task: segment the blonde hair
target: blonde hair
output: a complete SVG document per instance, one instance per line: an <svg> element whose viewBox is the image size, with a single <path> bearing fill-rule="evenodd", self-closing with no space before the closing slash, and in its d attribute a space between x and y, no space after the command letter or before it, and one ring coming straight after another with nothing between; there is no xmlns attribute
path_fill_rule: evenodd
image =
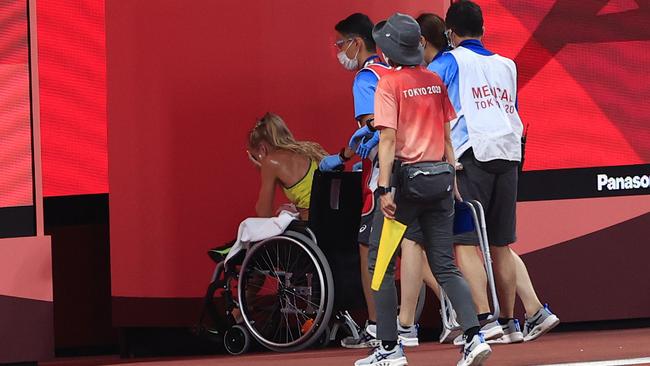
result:
<svg viewBox="0 0 650 366"><path fill-rule="evenodd" d="M273 113L267 112L256 124L249 134L248 143L249 148L253 149L257 149L262 142L269 144L272 148L289 151L306 156L318 163L328 153L318 144L313 142L303 141L296 141L281 117Z"/></svg>

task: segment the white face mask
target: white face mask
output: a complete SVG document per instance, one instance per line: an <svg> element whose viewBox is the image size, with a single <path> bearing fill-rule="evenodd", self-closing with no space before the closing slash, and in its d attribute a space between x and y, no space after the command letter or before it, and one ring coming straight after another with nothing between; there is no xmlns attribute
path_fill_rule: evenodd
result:
<svg viewBox="0 0 650 366"><path fill-rule="evenodd" d="M353 58L349 58L346 53L347 51L354 42L351 42L345 50L340 51L337 55L338 59L341 64L345 69L350 71L355 70L358 68L358 61L356 58L359 52L359 50L358 50Z"/></svg>

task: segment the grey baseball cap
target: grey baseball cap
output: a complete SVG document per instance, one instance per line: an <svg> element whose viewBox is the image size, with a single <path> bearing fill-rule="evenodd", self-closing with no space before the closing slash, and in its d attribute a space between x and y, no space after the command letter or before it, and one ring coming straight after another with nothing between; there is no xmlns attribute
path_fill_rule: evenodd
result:
<svg viewBox="0 0 650 366"><path fill-rule="evenodd" d="M419 26L415 19L408 15L399 13L394 13L388 20L380 22L374 27L372 34L375 41L385 55L394 62L403 65L420 65L423 61L423 50L420 43L421 31Z"/></svg>

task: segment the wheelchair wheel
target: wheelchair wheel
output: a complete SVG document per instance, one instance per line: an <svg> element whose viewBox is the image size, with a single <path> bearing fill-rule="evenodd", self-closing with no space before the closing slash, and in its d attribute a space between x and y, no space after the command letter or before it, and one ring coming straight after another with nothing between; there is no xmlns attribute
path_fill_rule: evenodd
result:
<svg viewBox="0 0 650 366"><path fill-rule="evenodd" d="M251 341L250 335L248 329L241 325L235 325L227 330L224 335L223 340L225 348L228 353L232 355L240 355L247 352L250 347Z"/></svg>
<svg viewBox="0 0 650 366"><path fill-rule="evenodd" d="M334 296L333 279L328 263L320 249L308 238L297 238L283 235L265 240L255 244L249 249L240 271L238 291L240 307L244 321L254 337L265 347L278 352L292 352L304 349L316 342L325 330L332 313Z"/></svg>

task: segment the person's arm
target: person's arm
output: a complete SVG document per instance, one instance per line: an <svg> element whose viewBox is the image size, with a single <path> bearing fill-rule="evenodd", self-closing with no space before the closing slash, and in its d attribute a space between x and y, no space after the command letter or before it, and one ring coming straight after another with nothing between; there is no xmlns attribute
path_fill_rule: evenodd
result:
<svg viewBox="0 0 650 366"><path fill-rule="evenodd" d="M362 127L366 125L366 121L370 119L374 119L375 108L375 94L379 78L375 74L368 70L364 70L359 72L355 78L353 86L353 93L355 118L359 123L359 127Z"/></svg>
<svg viewBox="0 0 650 366"><path fill-rule="evenodd" d="M445 125L445 160L450 164L456 168L456 160L452 142L450 135L450 123L446 122ZM454 187L454 197L459 201L463 201L458 188L457 180L455 176Z"/></svg>
<svg viewBox="0 0 650 366"><path fill-rule="evenodd" d="M452 142L451 137L451 130L450 121L456 118L455 108L451 104L447 89L443 84L441 88L442 89L441 98L442 109L444 121L445 137L445 146L444 150L445 160L454 167L456 164L456 160Z"/></svg>
<svg viewBox="0 0 650 366"><path fill-rule="evenodd" d="M451 126L450 121L456 118L455 111L449 99L445 85L442 86L443 92L441 97L442 99L443 116L445 120L444 125L444 136L445 140L444 147L444 159L455 168L457 167L455 154L453 144L451 137ZM454 195L457 200L462 201L462 198L459 192L456 178L455 177L454 186Z"/></svg>
<svg viewBox="0 0 650 366"><path fill-rule="evenodd" d="M378 186L385 187L389 187L395 158L397 119L398 115L397 110L397 102L394 95L391 92L389 81L382 79L378 85L375 97L375 125L380 131L379 149L378 153L379 163L379 169ZM392 193L381 195L380 201L382 213L388 218L394 219L396 207Z"/></svg>
<svg viewBox="0 0 650 366"><path fill-rule="evenodd" d="M396 130L392 128L383 128L380 133L379 152L378 150L379 162L379 169L378 186L385 187L389 187L391 178L395 155L395 150ZM387 218L394 219L396 207L392 194L385 194L381 196L381 207L382 211Z"/></svg>
<svg viewBox="0 0 650 366"><path fill-rule="evenodd" d="M275 187L277 178L275 168L270 164L266 163L262 163L260 167L261 179L261 185L257 202L255 207L256 213L258 217L273 217L273 204L275 193Z"/></svg>
<svg viewBox="0 0 650 366"><path fill-rule="evenodd" d="M451 128L450 127L450 123L445 123L445 139L444 156L446 161L453 166L455 166L456 162L455 155L453 147L453 144L451 140L450 133Z"/></svg>
<svg viewBox="0 0 650 366"><path fill-rule="evenodd" d="M374 129L373 125L374 117L375 93L378 81L377 76L370 71L366 70L358 73L354 81L353 90L355 117L358 123L359 131L354 134L344 152L345 158L350 158L354 156L358 149L364 142L364 137L372 137L374 131L369 130ZM369 145L365 147L370 150L375 145ZM365 134L359 134L363 129ZM376 145L376 139L372 143ZM369 125L371 129L365 128ZM355 138L356 135L361 138Z"/></svg>

